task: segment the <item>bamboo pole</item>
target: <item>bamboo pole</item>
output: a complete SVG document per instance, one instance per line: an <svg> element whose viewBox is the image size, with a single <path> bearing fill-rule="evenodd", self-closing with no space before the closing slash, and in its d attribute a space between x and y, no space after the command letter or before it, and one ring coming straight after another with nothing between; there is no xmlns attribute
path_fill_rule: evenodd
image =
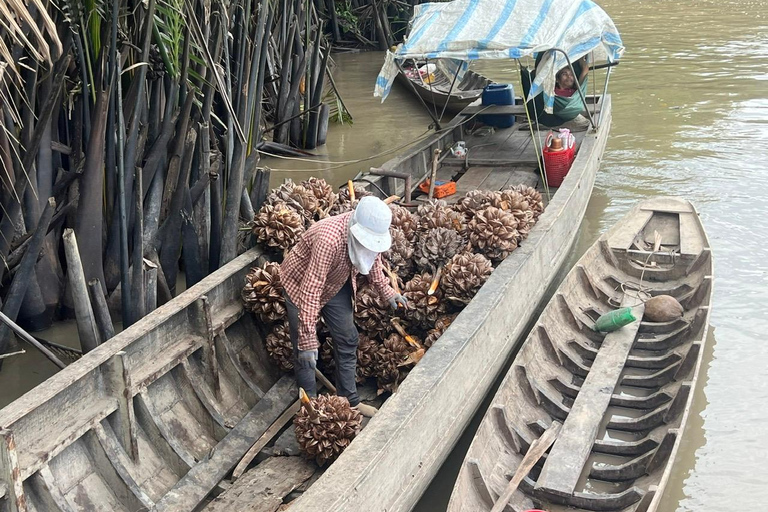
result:
<svg viewBox="0 0 768 512"><path fill-rule="evenodd" d="M84 353L94 349L99 345L99 335L96 329L95 318L92 310L84 274L82 268L76 237L74 230L67 228L64 232L63 237L65 253L67 261L67 276L75 308L77 324L81 347Z"/></svg>

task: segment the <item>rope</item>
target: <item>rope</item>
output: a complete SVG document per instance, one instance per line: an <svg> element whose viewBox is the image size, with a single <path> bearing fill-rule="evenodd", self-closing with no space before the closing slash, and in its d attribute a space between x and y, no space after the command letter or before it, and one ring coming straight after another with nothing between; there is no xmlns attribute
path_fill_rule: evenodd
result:
<svg viewBox="0 0 768 512"><path fill-rule="evenodd" d="M293 169L271 168L272 172L305 172L309 171L318 172L322 172L336 169L347 165L356 164L368 161L393 153L397 152L405 148L419 143L431 136L432 129L428 129L413 140L396 147L365 158L353 160L341 161L336 161L320 160L297 157L292 157L274 154L261 150L257 150L262 154L279 159L301 161L312 163L319 163L332 164L331 166L313 169ZM487 106L460 122L435 131L434 134L439 134L453 130L458 127L467 123L479 115L490 106Z"/></svg>
<svg viewBox="0 0 768 512"><path fill-rule="evenodd" d="M529 111L528 111L526 98L523 98L525 108L526 116L529 126L531 137L539 166L540 175L544 184L548 203L551 199L550 192L545 170L545 163L541 149L543 148L543 144L541 141L541 135L540 130L538 130L539 125L537 113L534 102L533 107L537 130L539 138L539 146L536 145L536 139ZM519 59L516 60L522 78L522 66ZM528 73L529 82L532 83L530 70L525 69Z"/></svg>

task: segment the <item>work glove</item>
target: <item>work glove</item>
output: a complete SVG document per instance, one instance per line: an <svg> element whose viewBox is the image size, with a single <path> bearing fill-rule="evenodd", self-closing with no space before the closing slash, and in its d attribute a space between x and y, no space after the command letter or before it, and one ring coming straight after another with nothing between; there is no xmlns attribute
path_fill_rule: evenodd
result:
<svg viewBox="0 0 768 512"><path fill-rule="evenodd" d="M407 299L401 294L397 293L389 299L389 303L391 308L395 310L401 305L404 309L407 305Z"/></svg>
<svg viewBox="0 0 768 512"><path fill-rule="evenodd" d="M317 348L312 350L299 350L297 358L299 366L303 368L311 368L315 367L318 356L318 352Z"/></svg>

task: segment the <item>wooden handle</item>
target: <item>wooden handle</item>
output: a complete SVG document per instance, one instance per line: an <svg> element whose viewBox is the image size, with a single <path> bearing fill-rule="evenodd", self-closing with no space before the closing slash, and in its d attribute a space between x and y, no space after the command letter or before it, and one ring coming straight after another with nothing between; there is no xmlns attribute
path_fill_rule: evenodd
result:
<svg viewBox="0 0 768 512"><path fill-rule="evenodd" d="M356 198L355 197L355 192L353 182L352 180L348 180L348 188L350 199L350 201L354 202Z"/></svg>
<svg viewBox="0 0 768 512"><path fill-rule="evenodd" d="M385 204L390 204L400 199L400 196L394 195L392 195L383 200Z"/></svg>
<svg viewBox="0 0 768 512"><path fill-rule="evenodd" d="M506 488L494 505L491 512L502 512L513 495L516 491L520 483L550 446L554 443L560 431L562 425L558 422L553 422L543 435L532 443Z"/></svg>

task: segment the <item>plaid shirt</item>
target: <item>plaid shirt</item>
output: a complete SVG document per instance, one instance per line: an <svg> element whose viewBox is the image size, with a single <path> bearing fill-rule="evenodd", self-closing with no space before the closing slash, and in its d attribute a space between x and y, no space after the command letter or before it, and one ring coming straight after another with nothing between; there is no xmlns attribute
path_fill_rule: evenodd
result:
<svg viewBox="0 0 768 512"><path fill-rule="evenodd" d="M285 291L299 310L299 332L298 349L303 350L312 350L318 348L316 326L321 309L332 297L336 295L347 281L351 279L353 290L353 301L357 288L356 277L358 273L348 255L348 227L353 211L321 220L307 230L296 245L290 250L280 267L280 278ZM383 271L380 255L375 261L367 277L382 297L387 300L396 295Z"/></svg>

